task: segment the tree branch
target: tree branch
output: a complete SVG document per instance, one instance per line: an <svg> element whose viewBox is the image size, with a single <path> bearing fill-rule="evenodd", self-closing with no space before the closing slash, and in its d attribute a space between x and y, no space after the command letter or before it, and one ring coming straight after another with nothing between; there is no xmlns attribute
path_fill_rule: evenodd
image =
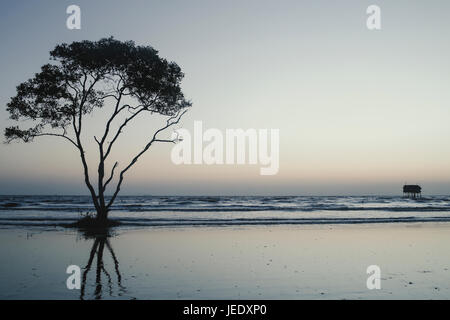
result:
<svg viewBox="0 0 450 320"><path fill-rule="evenodd" d="M33 137L46 136L51 136L60 137L64 138L73 144L78 149L79 147L77 143L69 137L63 134L44 133L43 133L38 133L40 134L34 134Z"/></svg>
<svg viewBox="0 0 450 320"><path fill-rule="evenodd" d="M104 134L102 138L101 143L103 145L109 133L111 123L115 118L125 107L126 106L122 106L120 109L119 107L123 92L123 89L121 89L119 93L119 97L117 98L117 102L115 106L114 111L112 115L108 121L106 126Z"/></svg>
<svg viewBox="0 0 450 320"><path fill-rule="evenodd" d="M142 151L138 153L126 167L120 172L119 179L116 189L106 208L109 209L114 202L120 190L124 177L124 175L139 159L150 147L154 142L161 142L159 141L168 142L170 141L168 140L157 139L158 134L163 131L172 126L178 123L182 117L189 109L185 109L184 111L180 111L175 115L168 119L165 126L157 130L154 134L152 139L147 144ZM169 142L174 142L173 140Z"/></svg>
<svg viewBox="0 0 450 320"><path fill-rule="evenodd" d="M114 174L114 171L118 165L118 162L115 162L114 166L112 168L110 176L103 186L103 190L106 190L107 185L108 185L113 178Z"/></svg>
<svg viewBox="0 0 450 320"><path fill-rule="evenodd" d="M107 149L106 153L104 155L104 159L106 159L110 153L113 145L121 133L123 128L134 118L143 111L147 110L146 107L143 107L128 118L122 123L111 141L110 142Z"/></svg>
<svg viewBox="0 0 450 320"><path fill-rule="evenodd" d="M90 181L89 175L89 171L85 155L85 152L83 148L80 135L81 135L82 115L83 111L83 107L89 93L92 89L96 82L94 80L86 91L86 86L87 76L85 73L85 78L83 84L83 94L82 99L80 103L78 119L78 129L76 123L76 114L73 115L73 125L75 132L77 143L84 172L85 182L91 194L95 207L98 213L100 211L100 207L98 202L98 198L92 185Z"/></svg>

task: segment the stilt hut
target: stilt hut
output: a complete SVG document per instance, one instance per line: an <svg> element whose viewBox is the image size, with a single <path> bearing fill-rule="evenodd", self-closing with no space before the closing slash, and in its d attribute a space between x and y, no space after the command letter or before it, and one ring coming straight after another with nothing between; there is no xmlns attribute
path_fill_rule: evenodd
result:
<svg viewBox="0 0 450 320"><path fill-rule="evenodd" d="M404 196L415 199L419 197L420 199L421 195L421 187L418 185L404 185L403 188L403 192Z"/></svg>

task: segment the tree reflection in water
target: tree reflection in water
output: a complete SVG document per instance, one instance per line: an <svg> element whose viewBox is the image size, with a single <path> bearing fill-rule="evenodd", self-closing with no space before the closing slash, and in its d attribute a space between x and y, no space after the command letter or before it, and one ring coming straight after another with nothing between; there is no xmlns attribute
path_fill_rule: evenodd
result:
<svg viewBox="0 0 450 320"><path fill-rule="evenodd" d="M109 253L114 264L114 268L115 278L117 279L118 297L126 293L126 289L122 284L122 277L119 268L119 262L115 253L110 243L109 238L113 236L109 230L97 230L94 232L83 231L82 235L84 239L93 239L94 241L92 246L87 264L84 268L82 276L80 295L81 300L85 300L86 288L86 284L88 276L94 262L96 265L94 298L98 300L103 299L103 290L104 288L102 280L102 274L106 275L107 283L107 291L110 297L113 297L113 276L107 270L105 266L104 259L105 247Z"/></svg>

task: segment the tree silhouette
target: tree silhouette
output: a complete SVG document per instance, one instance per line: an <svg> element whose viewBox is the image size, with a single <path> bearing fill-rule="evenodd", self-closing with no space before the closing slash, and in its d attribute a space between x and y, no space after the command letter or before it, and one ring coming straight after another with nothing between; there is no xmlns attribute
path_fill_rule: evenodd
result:
<svg viewBox="0 0 450 320"><path fill-rule="evenodd" d="M58 45L49 54L54 63L44 65L33 78L17 86L17 93L6 106L12 120L18 121L29 120L37 122L36 126L26 129L12 126L5 129L6 143L16 140L31 142L35 137L50 136L62 138L78 149L83 169L85 183L89 191L97 213L96 222L101 225L107 223L107 216L121 188L125 174L155 142L177 142L173 140L159 138L160 133L178 122L191 105L190 101L186 100L181 90L180 83L184 76L179 66L158 56L158 52L150 46L136 46L133 41L122 42L110 37L95 42L84 41ZM112 165L109 174L105 174L105 163L115 143L127 125L131 124L133 119L146 113L167 116L165 125L158 129L140 152L132 158L130 162L123 167L116 178L117 183L111 197L107 200L105 194L106 189L115 177L118 161ZM105 101L111 101L112 111L106 123L103 135L99 137L94 136L99 151L97 191L92 183L81 136L84 116L105 105ZM122 121L113 130L113 122L122 117Z"/></svg>

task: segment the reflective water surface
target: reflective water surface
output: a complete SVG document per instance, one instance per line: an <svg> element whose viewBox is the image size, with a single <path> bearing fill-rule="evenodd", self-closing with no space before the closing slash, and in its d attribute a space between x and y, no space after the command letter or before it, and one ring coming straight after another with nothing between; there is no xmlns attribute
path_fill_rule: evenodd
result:
<svg viewBox="0 0 450 320"><path fill-rule="evenodd" d="M108 233L87 233L59 228L43 228L37 227L21 229L0 228L0 299L261 299L379 299L399 298L450 299L450 256L447 251L450 240L450 225L446 223L396 224L335 225L209 227L168 227L120 228ZM366 268L374 263L381 268L382 290L368 290ZM66 285L67 275L66 270L69 265L78 265L81 269L81 289L69 290Z"/></svg>

